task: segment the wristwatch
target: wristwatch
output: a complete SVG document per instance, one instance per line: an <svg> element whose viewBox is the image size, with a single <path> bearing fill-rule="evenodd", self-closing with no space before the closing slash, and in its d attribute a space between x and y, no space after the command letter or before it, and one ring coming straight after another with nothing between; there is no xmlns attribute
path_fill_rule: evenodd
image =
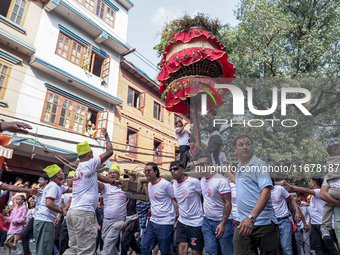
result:
<svg viewBox="0 0 340 255"><path fill-rule="evenodd" d="M256 220L255 216L251 215L248 215L248 217L251 221L251 222L255 223L256 221Z"/></svg>

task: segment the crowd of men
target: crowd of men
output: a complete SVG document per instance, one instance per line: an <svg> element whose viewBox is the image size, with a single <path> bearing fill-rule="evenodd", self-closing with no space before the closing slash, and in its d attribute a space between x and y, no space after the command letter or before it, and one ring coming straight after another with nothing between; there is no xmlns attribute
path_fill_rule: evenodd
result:
<svg viewBox="0 0 340 255"><path fill-rule="evenodd" d="M63 185L65 176L59 165L51 165L44 169L48 177L42 176L44 180L51 179L47 185L40 185L40 190L34 189L27 190L0 182L0 188L9 191L30 193L39 198L37 204L33 221L27 224L25 230L32 231L32 224L36 245L37 255L59 254L95 254L99 245L98 236L100 229L103 242L102 254L107 255L120 253L126 255L131 247L135 253L145 255L159 251L163 254L188 254L189 247L194 255L202 254L204 248L207 255L227 254L295 254L339 254L336 239L340 240L340 201L338 197L340 177L336 171L329 172L325 178L311 178L310 189L294 186L284 181L284 187L275 185L265 162L254 155L252 138L244 134L235 138L233 146L239 160L236 175L230 172L225 176L212 170L213 160L218 165L222 163L214 147L206 153L202 152L194 161L195 170L201 173L201 179L188 176L185 172L186 167L184 159L172 162L169 169L173 179L173 184L161 177L157 164L151 162L146 164L144 172L148 181L143 186L151 204L149 221L145 224L145 204L130 198L130 194L121 189L119 166L113 165L110 169L107 177L96 172L102 163L109 159L113 153L111 141L105 129L101 132L106 140L106 151L99 156L94 156L90 147L86 141L77 145L77 151L80 162L76 170L68 174L67 186ZM340 162L340 141L336 137L326 141L326 149L330 157L327 162L329 169ZM310 194L310 202L303 202L297 197L293 198L287 190ZM7 236L6 244L11 243L9 248L16 249L18 234ZM142 242L137 242L135 234L142 226ZM99 210L104 204L102 221L98 218ZM22 254L27 254L23 243L27 234L22 238L24 250ZM59 235L57 246L55 242L56 231ZM189 149L195 153L194 145L190 145ZM99 200L98 193L102 194L103 200ZM332 215L334 215L334 227L332 223ZM188 148L184 148L182 153L187 152Z"/></svg>

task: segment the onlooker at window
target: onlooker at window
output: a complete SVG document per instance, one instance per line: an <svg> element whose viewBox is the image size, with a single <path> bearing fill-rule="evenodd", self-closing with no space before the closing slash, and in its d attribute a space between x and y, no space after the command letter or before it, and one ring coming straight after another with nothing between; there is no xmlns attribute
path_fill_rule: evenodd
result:
<svg viewBox="0 0 340 255"><path fill-rule="evenodd" d="M176 123L175 133L178 140L179 149L180 153L180 161L183 162L185 153L189 150L189 133L186 129L185 131L185 127L188 123L183 124L182 120L178 120Z"/></svg>

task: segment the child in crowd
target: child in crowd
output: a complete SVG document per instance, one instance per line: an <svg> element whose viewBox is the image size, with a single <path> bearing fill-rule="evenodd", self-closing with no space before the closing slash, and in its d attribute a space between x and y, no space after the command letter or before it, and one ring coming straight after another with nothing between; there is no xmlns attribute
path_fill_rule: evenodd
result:
<svg viewBox="0 0 340 255"><path fill-rule="evenodd" d="M331 138L326 141L326 149L330 157L327 160L328 173L325 177L324 183L323 185L327 184L330 188L329 187L328 193L335 199L340 200L340 159L340 140L336 138ZM323 213L321 229L322 237L324 239L331 239L330 233L331 228L332 230L332 218L333 210L334 206L329 204L330 203L325 203Z"/></svg>
<svg viewBox="0 0 340 255"><path fill-rule="evenodd" d="M12 211L11 215L7 218L8 222L11 222L10 226L7 233L7 237L5 242L6 246L6 255L10 255L11 251L11 249L16 250L17 250L17 243L20 237L20 236L24 229L24 223L26 219L28 209L24 204L26 200L25 196L21 195L17 196L16 197L16 205L17 205ZM21 254L21 250L20 253L18 250L18 254Z"/></svg>

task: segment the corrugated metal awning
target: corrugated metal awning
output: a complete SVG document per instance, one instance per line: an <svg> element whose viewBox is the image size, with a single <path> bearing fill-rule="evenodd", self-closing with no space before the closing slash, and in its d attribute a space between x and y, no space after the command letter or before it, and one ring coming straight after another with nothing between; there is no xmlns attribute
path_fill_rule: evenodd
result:
<svg viewBox="0 0 340 255"><path fill-rule="evenodd" d="M6 148L2 146L0 146L0 157L4 157L8 159L11 159L13 154L13 150L11 149Z"/></svg>

